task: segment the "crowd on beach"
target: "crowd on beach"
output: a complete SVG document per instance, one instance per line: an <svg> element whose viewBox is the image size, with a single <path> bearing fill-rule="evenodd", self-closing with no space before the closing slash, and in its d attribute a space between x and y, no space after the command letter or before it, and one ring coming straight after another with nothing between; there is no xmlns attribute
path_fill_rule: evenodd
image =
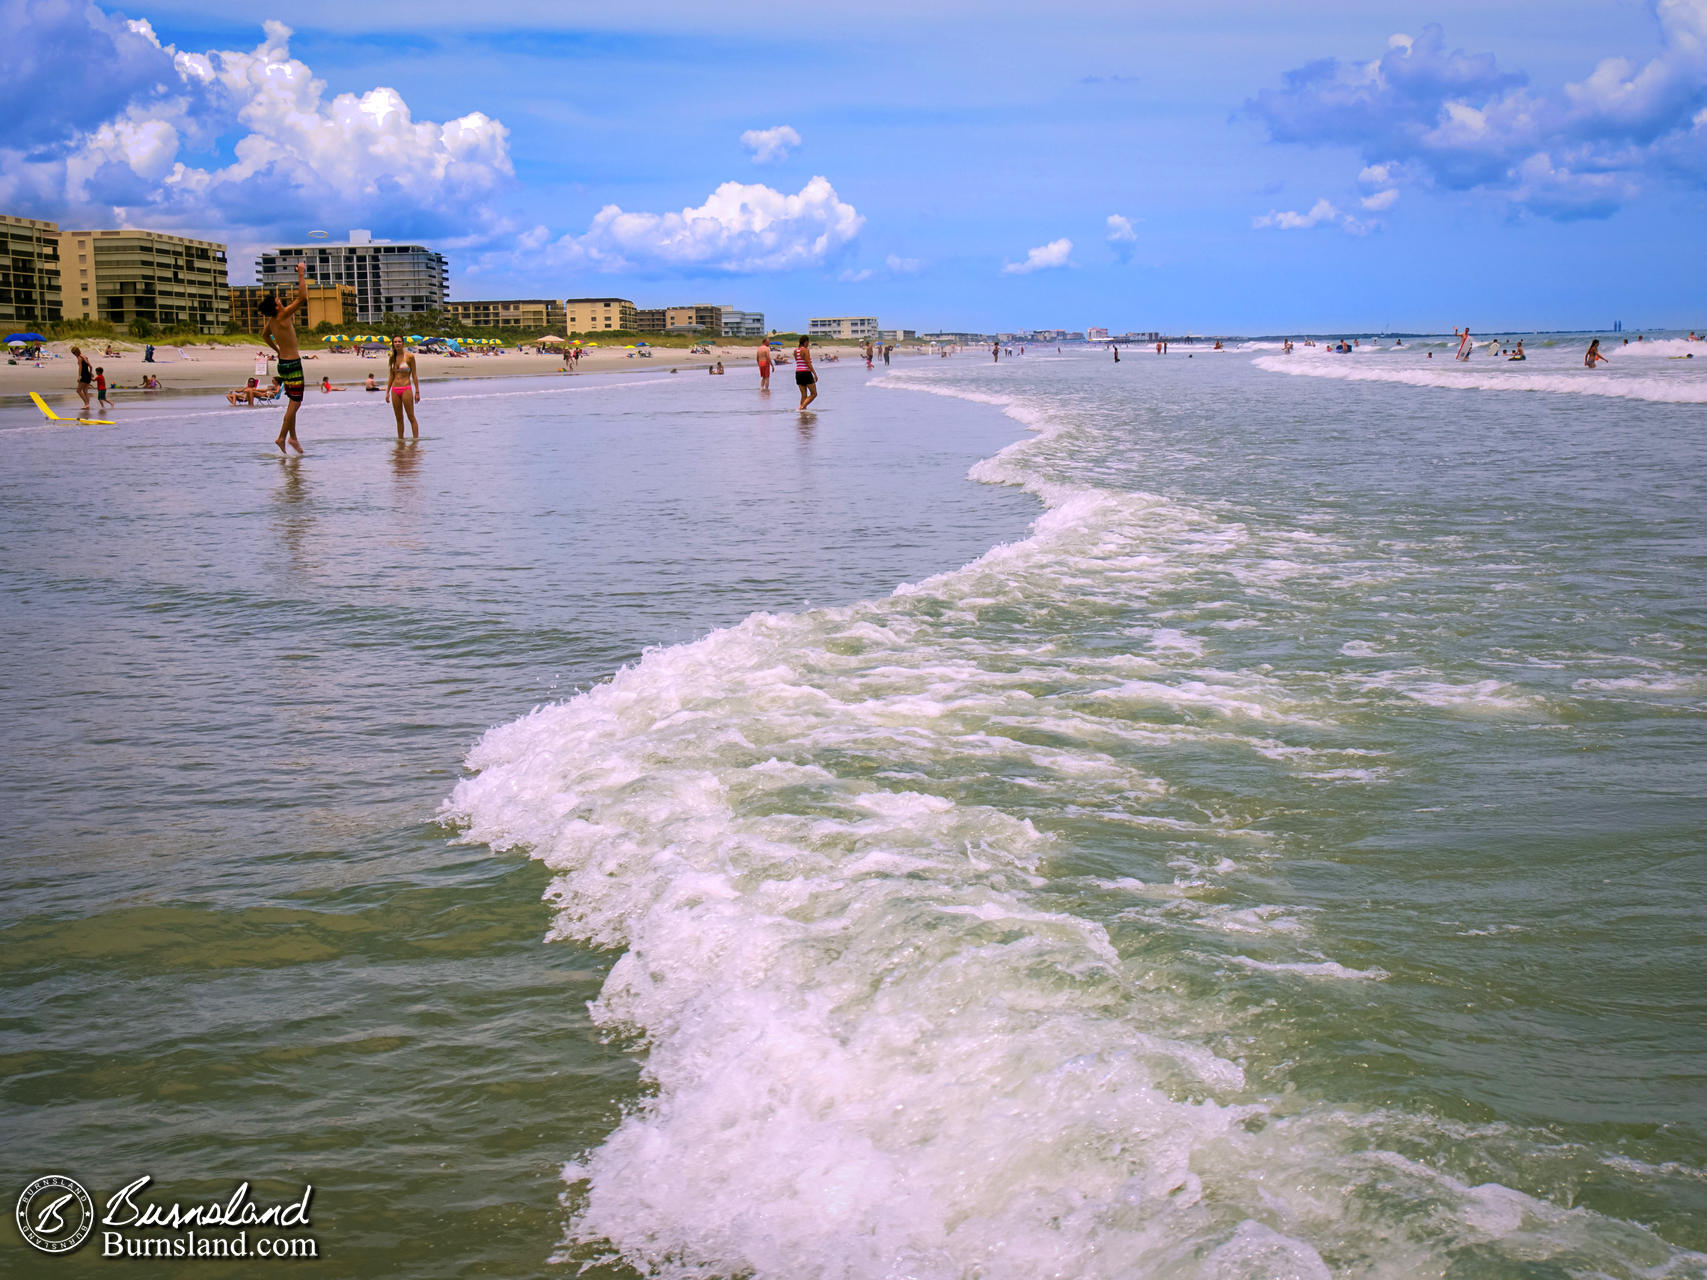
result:
<svg viewBox="0 0 1707 1280"><path fill-rule="evenodd" d="M297 415L306 392L302 363L317 356L301 352L294 321L306 301L306 271L299 263L297 295L287 303L274 294L262 299L258 307L264 319L261 336L269 351L260 353L254 376L225 395L233 407L285 402L284 418L274 443L281 453L304 452L296 431ZM375 373L368 373L362 383L363 391L381 394L392 410L398 438L420 436L416 407L422 397L416 354L399 335L385 347L386 375L382 385ZM110 390L159 391L161 380L150 370L135 384L109 383L104 365L94 365L79 345L68 348L77 368L76 390L84 412L113 410ZM802 334L791 352L802 413L818 399L819 387L812 338ZM761 393L769 394L773 367L787 358L764 337L755 351ZM534 345L535 354L561 356L563 372L570 373L588 352L577 342L550 352L543 341ZM1491 357L1519 363L1529 359L1521 338L1509 346L1494 338L1483 347ZM866 340L856 348L870 371L880 359L886 367L891 361L895 347ZM1478 349L1468 326L1454 329L1455 361L1468 362ZM1583 355L1583 365L1591 369L1611 361L1595 337ZM993 361L1026 353L1026 346L996 341L988 347ZM1349 354L1363 347L1360 338L1322 343L1334 353ZM38 341L34 349L13 350L11 363L46 359ZM318 381L321 394L331 394L352 389L325 376ZM943 359L962 352L959 344L931 344ZM1162 338L1154 343L1156 355L1168 354L1171 341ZM721 358L706 367L713 377L726 373ZM830 364L840 359L838 352L828 349L816 358ZM100 354L115 360L122 355L110 342ZM1707 341L1707 336L1689 331L1688 343ZM1115 363L1120 361L1120 343L1110 343ZM155 348L144 347L144 363L151 363ZM1295 343L1287 338L1282 353L1292 354ZM1303 347L1317 347L1315 340L1302 339ZM1643 345L1646 336L1638 333L1633 342ZM630 356L650 356L650 351L629 352ZM276 359L276 372L268 375L268 365ZM1216 340L1213 349L1224 350L1224 342ZM1395 339L1393 348L1403 348L1403 339Z"/></svg>

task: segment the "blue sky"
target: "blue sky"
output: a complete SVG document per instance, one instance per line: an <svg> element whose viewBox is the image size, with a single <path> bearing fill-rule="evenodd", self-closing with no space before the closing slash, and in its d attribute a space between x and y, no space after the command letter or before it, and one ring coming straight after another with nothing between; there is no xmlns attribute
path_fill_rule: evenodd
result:
<svg viewBox="0 0 1707 1280"><path fill-rule="evenodd" d="M0 142L0 210L80 224L154 226L228 241L237 278L258 247L355 226L444 248L457 297L621 294L649 306L706 299L763 311L780 328L817 314L877 314L888 327L986 329L1043 326L1246 332L1314 329L1707 325L1707 0L1335 6L1236 3L1048 10L1032 4L865 4L845 11L651 2L589 14L561 4L361 6L306 0L286 10L192 0L122 7L57 0L1 0L0 101L30 140Z"/></svg>

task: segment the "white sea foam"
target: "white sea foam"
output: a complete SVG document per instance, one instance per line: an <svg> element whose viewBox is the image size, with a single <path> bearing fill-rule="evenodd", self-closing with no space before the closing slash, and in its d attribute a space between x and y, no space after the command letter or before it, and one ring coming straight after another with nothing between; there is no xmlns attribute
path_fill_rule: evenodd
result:
<svg viewBox="0 0 1707 1280"><path fill-rule="evenodd" d="M1667 377L1583 369L1548 372L1513 371L1507 368L1465 369L1451 367L1427 368L1405 365L1367 362L1349 363L1342 357L1260 357L1252 361L1259 369L1295 376L1397 384L1451 390L1538 392L1640 400L1658 403L1707 404L1707 361L1703 361L1702 377Z"/></svg>
<svg viewBox="0 0 1707 1280"><path fill-rule="evenodd" d="M930 385L919 389L992 403L1038 432L974 468L980 479L1026 486L1047 504L1027 537L875 602L790 616L760 614L689 644L652 650L609 682L487 733L444 811L473 840L529 852L552 871L553 935L622 951L591 1011L601 1027L636 1036L649 1088L602 1142L565 1165L571 1208L564 1258L610 1255L667 1280L917 1277L926 1280L1162 1275L1214 1280L1327 1276L1325 1257L1356 1256L1361 1274L1386 1279L1442 1272L1456 1249L1518 1234L1525 1259L1558 1255L1603 1221L1495 1186L1474 1186L1352 1139L1363 1119L1320 1106L1289 1113L1219 1047L1248 1031L1235 1004L1178 994L1150 957L1128 960L1110 931L1187 926L1263 949L1261 956L1202 956L1206 979L1231 967L1300 983L1379 983L1383 969L1346 967L1312 948L1308 912L1279 902L1228 902L1227 889L1277 842L1235 798L1182 798L1168 773L1173 748L1219 749L1290 778L1375 773L1362 748L1331 743L1337 709L1266 672L1203 668L1186 632L1144 623L1145 599L1211 569L1272 591L1344 572L1330 540L1269 538L1230 517L1161 496L1047 482L1032 463L1069 426L1023 399ZM1054 878L1058 824L1093 824L1148 852L1156 873ZM1474 703L1520 696L1497 685L1455 685L1423 670L1384 674L1405 699ZM1098 610L1140 654L1060 645L1057 617ZM1664 1259L1677 1252L1619 1223L1619 1246ZM1101 892L1107 925L1063 907L1073 896ZM1416 1231L1404 1225L1408 1205L1426 1206Z"/></svg>

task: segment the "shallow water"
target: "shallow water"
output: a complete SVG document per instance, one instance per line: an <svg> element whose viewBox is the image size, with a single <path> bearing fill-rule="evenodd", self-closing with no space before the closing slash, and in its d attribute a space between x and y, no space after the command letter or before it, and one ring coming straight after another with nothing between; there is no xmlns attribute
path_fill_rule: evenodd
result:
<svg viewBox="0 0 1707 1280"><path fill-rule="evenodd" d="M1341 377L1341 368L1407 373L1417 357L1184 353L909 362L873 385L837 369L817 427L754 412L745 384L612 386L459 404L452 429L401 453L357 426L297 465L223 442L242 415L164 422L91 459L88 436L0 433L7 497L8 752L6 1114L18 1176L65 1163L105 1186L140 1166L217 1190L244 1176L317 1181L332 1274L534 1273L548 1254L689 1276L1684 1276L1707 1269L1707 1002L1702 983L1707 666L1702 613L1702 409L1678 364L1660 396Z"/></svg>
<svg viewBox="0 0 1707 1280"><path fill-rule="evenodd" d="M970 404L919 427L909 405L833 368L820 417L802 426L783 391L764 407L746 378L590 378L429 386L419 444L396 446L386 412L364 397L311 397L301 415L307 458L269 457L278 415L193 397L123 407L123 429L42 429L29 406L0 409L0 636L10 657L0 691L5 829L0 849L0 1120L5 1186L61 1170L109 1193L145 1171L183 1195L224 1196L241 1179L316 1185L315 1220L327 1275L535 1274L560 1235L560 1161L603 1135L637 1089L635 1061L589 1026L586 1009L613 957L539 942L550 921L537 864L450 844L434 816L471 742L490 725L607 676L649 646L682 641L750 614L877 595L1024 531L1035 501L965 481L966 468L1012 439L1012 424ZM101 1268L88 1244L55 1274Z"/></svg>

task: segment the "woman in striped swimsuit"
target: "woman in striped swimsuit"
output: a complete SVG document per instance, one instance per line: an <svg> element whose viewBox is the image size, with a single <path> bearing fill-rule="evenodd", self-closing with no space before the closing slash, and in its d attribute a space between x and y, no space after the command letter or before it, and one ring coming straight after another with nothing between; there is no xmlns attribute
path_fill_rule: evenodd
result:
<svg viewBox="0 0 1707 1280"><path fill-rule="evenodd" d="M801 393L800 410L804 411L817 397L816 377L812 362L809 337L802 335L794 353L796 369L796 381Z"/></svg>

